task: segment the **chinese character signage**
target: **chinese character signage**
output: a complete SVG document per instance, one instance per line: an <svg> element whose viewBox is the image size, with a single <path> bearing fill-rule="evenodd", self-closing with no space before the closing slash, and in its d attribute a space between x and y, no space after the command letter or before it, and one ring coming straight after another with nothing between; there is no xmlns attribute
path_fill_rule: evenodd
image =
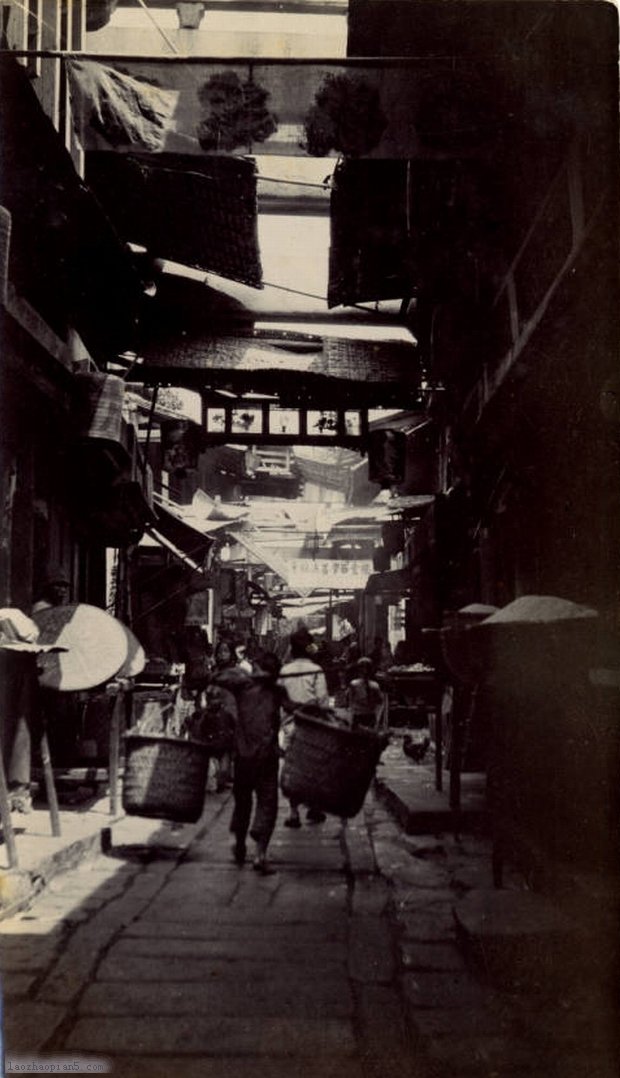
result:
<svg viewBox="0 0 620 1078"><path fill-rule="evenodd" d="M342 590L363 590L373 569L372 561L368 559L344 560L325 560L306 558L298 558L287 562L287 578L291 586L309 589L328 588Z"/></svg>

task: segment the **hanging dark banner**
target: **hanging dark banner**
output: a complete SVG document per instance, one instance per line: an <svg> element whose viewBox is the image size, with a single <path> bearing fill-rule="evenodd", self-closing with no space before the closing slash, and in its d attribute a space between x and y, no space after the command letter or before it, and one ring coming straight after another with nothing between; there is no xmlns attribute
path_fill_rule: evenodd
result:
<svg viewBox="0 0 620 1078"><path fill-rule="evenodd" d="M393 430L370 431L368 438L369 478L371 482L379 483L383 488L400 483L404 479L405 465L406 436L404 432Z"/></svg>
<svg viewBox="0 0 620 1078"><path fill-rule="evenodd" d="M200 427L186 420L171 420L161 422L162 468L173 474L182 475L189 469L195 468L203 445L202 432Z"/></svg>

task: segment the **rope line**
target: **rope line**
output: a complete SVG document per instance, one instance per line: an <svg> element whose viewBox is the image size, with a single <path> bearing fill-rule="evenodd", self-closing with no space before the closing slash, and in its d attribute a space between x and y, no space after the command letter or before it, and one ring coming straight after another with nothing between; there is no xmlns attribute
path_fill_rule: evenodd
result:
<svg viewBox="0 0 620 1078"><path fill-rule="evenodd" d="M145 0L138 0L139 6L144 10L152 24L164 41L174 54L180 55L179 51L173 41L168 36L163 29L154 18L152 13L145 3Z"/></svg>

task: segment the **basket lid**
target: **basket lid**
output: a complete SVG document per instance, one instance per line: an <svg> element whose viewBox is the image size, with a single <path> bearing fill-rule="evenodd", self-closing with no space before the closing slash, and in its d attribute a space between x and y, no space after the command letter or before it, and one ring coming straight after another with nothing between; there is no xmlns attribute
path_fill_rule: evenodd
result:
<svg viewBox="0 0 620 1078"><path fill-rule="evenodd" d="M146 654L140 642L133 632L123 623L119 622L126 633L127 638L128 652L127 657L120 669L117 672L116 676L127 678L135 677L142 673L146 665Z"/></svg>
<svg viewBox="0 0 620 1078"><path fill-rule="evenodd" d="M523 627L544 627L569 626L579 624L584 625L599 617L596 610L556 596L542 595L524 595L514 600L506 606L498 610L489 617L470 628L471 632L505 627L512 630Z"/></svg>
<svg viewBox="0 0 620 1078"><path fill-rule="evenodd" d="M122 624L102 609L86 604L68 604L49 608L33 613L33 619L40 628L40 643L59 645L68 648L66 652L42 656L40 660L39 682L42 686L62 691L80 691L98 686L116 675L128 658L129 648L127 632Z"/></svg>

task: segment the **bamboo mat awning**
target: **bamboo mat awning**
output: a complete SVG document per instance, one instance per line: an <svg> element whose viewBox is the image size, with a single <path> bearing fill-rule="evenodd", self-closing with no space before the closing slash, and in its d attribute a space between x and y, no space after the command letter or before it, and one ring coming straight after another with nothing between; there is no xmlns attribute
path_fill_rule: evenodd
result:
<svg viewBox="0 0 620 1078"><path fill-rule="evenodd" d="M402 401L404 388L417 389L418 373L414 350L393 342L386 344L332 340L319 347L316 352L300 353L268 345L243 337L209 337L188 334L173 340L160 339L144 342L141 378L146 382L158 382L203 388L219 386L246 393L250 391L273 393L283 402L331 407L343 403L375 407Z"/></svg>
<svg viewBox="0 0 620 1078"><path fill-rule="evenodd" d="M122 236L129 242L144 246L153 257L166 259L254 287L262 287L262 271L258 244L256 167L252 161L232 157L209 155L161 154L135 153L131 154L97 151L86 154L86 180Z"/></svg>
<svg viewBox="0 0 620 1078"><path fill-rule="evenodd" d="M334 173L331 200L331 241L329 259L328 307L367 301L402 298L410 295L415 279L411 234L411 214L410 165L409 161L345 160L340 163Z"/></svg>

